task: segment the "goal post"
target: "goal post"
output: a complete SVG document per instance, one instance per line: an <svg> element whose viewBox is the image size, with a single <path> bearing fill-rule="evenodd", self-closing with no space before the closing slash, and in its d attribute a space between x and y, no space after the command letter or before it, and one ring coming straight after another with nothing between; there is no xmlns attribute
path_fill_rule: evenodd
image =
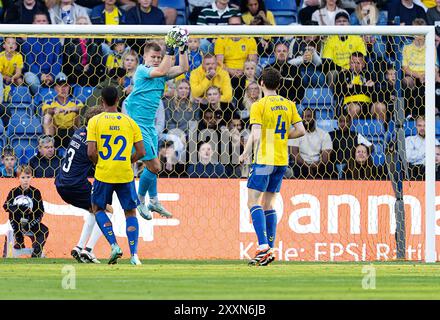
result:
<svg viewBox="0 0 440 320"><path fill-rule="evenodd" d="M435 26L324 26L303 26L299 25L279 26L198 26L190 25L186 26L191 36L203 38L226 36L273 36L293 36L316 35L324 36L335 35L370 35L393 36L407 36L424 35L426 51L425 60L425 83L426 147L426 158L425 199L424 208L425 248L422 260L428 263L437 262L436 245L436 179L435 150L436 143L435 106L435 80L434 67L436 63L435 36ZM0 25L0 35L4 36L8 35L16 37L22 36L29 37L30 35L38 37L58 37L62 38L83 36L93 38L115 37L128 39L133 38L155 38L164 36L169 30L171 26L125 25L116 26L100 25L5 25Z"/></svg>

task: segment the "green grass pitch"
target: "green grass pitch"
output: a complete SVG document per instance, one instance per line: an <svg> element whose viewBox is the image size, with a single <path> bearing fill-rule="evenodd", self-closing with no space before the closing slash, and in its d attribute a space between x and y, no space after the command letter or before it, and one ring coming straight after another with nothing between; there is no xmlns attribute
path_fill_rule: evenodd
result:
<svg viewBox="0 0 440 320"><path fill-rule="evenodd" d="M133 266L128 264L128 260L122 260L119 264L111 266L103 263L99 265L79 264L73 260L51 259L0 259L0 299L122 299L187 300L196 299L209 300L213 299L226 300L242 299L247 300L257 300L274 299L278 300L311 299L440 299L440 264L426 264L401 262L373 263L376 274L375 283L376 289L362 289L362 281L365 274L361 270L370 263L322 263L276 262L266 267L248 267L245 261L187 261L165 260L146 260L142 266ZM75 272L75 289L62 289L63 277L67 284L65 276L73 276L65 272L70 270Z"/></svg>

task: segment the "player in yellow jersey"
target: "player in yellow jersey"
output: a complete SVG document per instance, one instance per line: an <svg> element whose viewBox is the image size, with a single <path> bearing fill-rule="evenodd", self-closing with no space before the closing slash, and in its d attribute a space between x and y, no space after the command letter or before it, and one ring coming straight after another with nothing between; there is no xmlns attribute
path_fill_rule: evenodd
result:
<svg viewBox="0 0 440 320"><path fill-rule="evenodd" d="M275 195L280 191L282 180L288 164L288 140L300 137L305 134L305 129L294 102L278 95L276 91L281 83L281 75L279 71L273 68L268 68L263 70L260 82L264 97L251 105L250 116L251 132L240 160L242 162L249 158L253 152L254 156L247 184L248 190L248 206L250 210L259 245L255 257L249 261L249 265L262 266L266 265L274 260L273 249L276 233L277 217L274 208Z"/></svg>
<svg viewBox="0 0 440 320"><path fill-rule="evenodd" d="M118 90L112 86L103 88L101 95L105 112L95 116L89 120L87 129L88 157L96 164L95 175L95 180L93 184L91 200L92 204L92 210L95 215L96 221L111 246L111 255L108 264L115 264L122 255L122 251L116 241L111 222L104 210L107 204L111 205L113 192L116 192L126 217L126 231L131 254L130 263L136 265L142 264L137 255L137 247L139 231L138 221L136 215L136 208L139 204L135 186L132 164L146 154L140 129L138 125L128 116L117 111L118 101ZM135 153L131 154L134 146Z"/></svg>

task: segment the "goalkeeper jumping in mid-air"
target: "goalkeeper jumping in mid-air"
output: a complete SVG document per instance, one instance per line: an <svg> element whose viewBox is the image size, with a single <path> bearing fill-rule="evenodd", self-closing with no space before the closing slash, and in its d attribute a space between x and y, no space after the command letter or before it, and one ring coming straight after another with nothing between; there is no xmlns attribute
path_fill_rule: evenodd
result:
<svg viewBox="0 0 440 320"><path fill-rule="evenodd" d="M134 83L133 90L125 101L125 108L128 114L139 126L141 130L146 152L146 156L141 159L145 163L145 168L140 177L138 192L140 203L138 210L141 216L148 220L152 219L151 211L157 212L164 217L171 218L172 214L162 206L158 200L157 183L157 175L161 168L160 162L158 158L158 136L155 127L155 116L164 92L165 82L170 79L175 78L189 70L189 65L187 51L188 34L186 30L175 26L168 33L165 38L166 49L165 56L162 55L161 48L157 42L147 42L144 47L143 59L145 64L138 66L134 75ZM179 66L172 66L176 47L179 51ZM145 204L145 198L147 191L151 200L147 207Z"/></svg>

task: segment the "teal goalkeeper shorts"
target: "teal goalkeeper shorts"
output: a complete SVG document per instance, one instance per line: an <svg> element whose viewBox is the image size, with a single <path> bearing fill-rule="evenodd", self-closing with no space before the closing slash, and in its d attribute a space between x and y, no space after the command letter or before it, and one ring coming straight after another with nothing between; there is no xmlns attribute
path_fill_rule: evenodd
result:
<svg viewBox="0 0 440 320"><path fill-rule="evenodd" d="M157 133L155 127L141 127L141 131L143 139L144 145L146 151L146 155L142 158L140 160L144 161L148 161L158 157L158 138Z"/></svg>

